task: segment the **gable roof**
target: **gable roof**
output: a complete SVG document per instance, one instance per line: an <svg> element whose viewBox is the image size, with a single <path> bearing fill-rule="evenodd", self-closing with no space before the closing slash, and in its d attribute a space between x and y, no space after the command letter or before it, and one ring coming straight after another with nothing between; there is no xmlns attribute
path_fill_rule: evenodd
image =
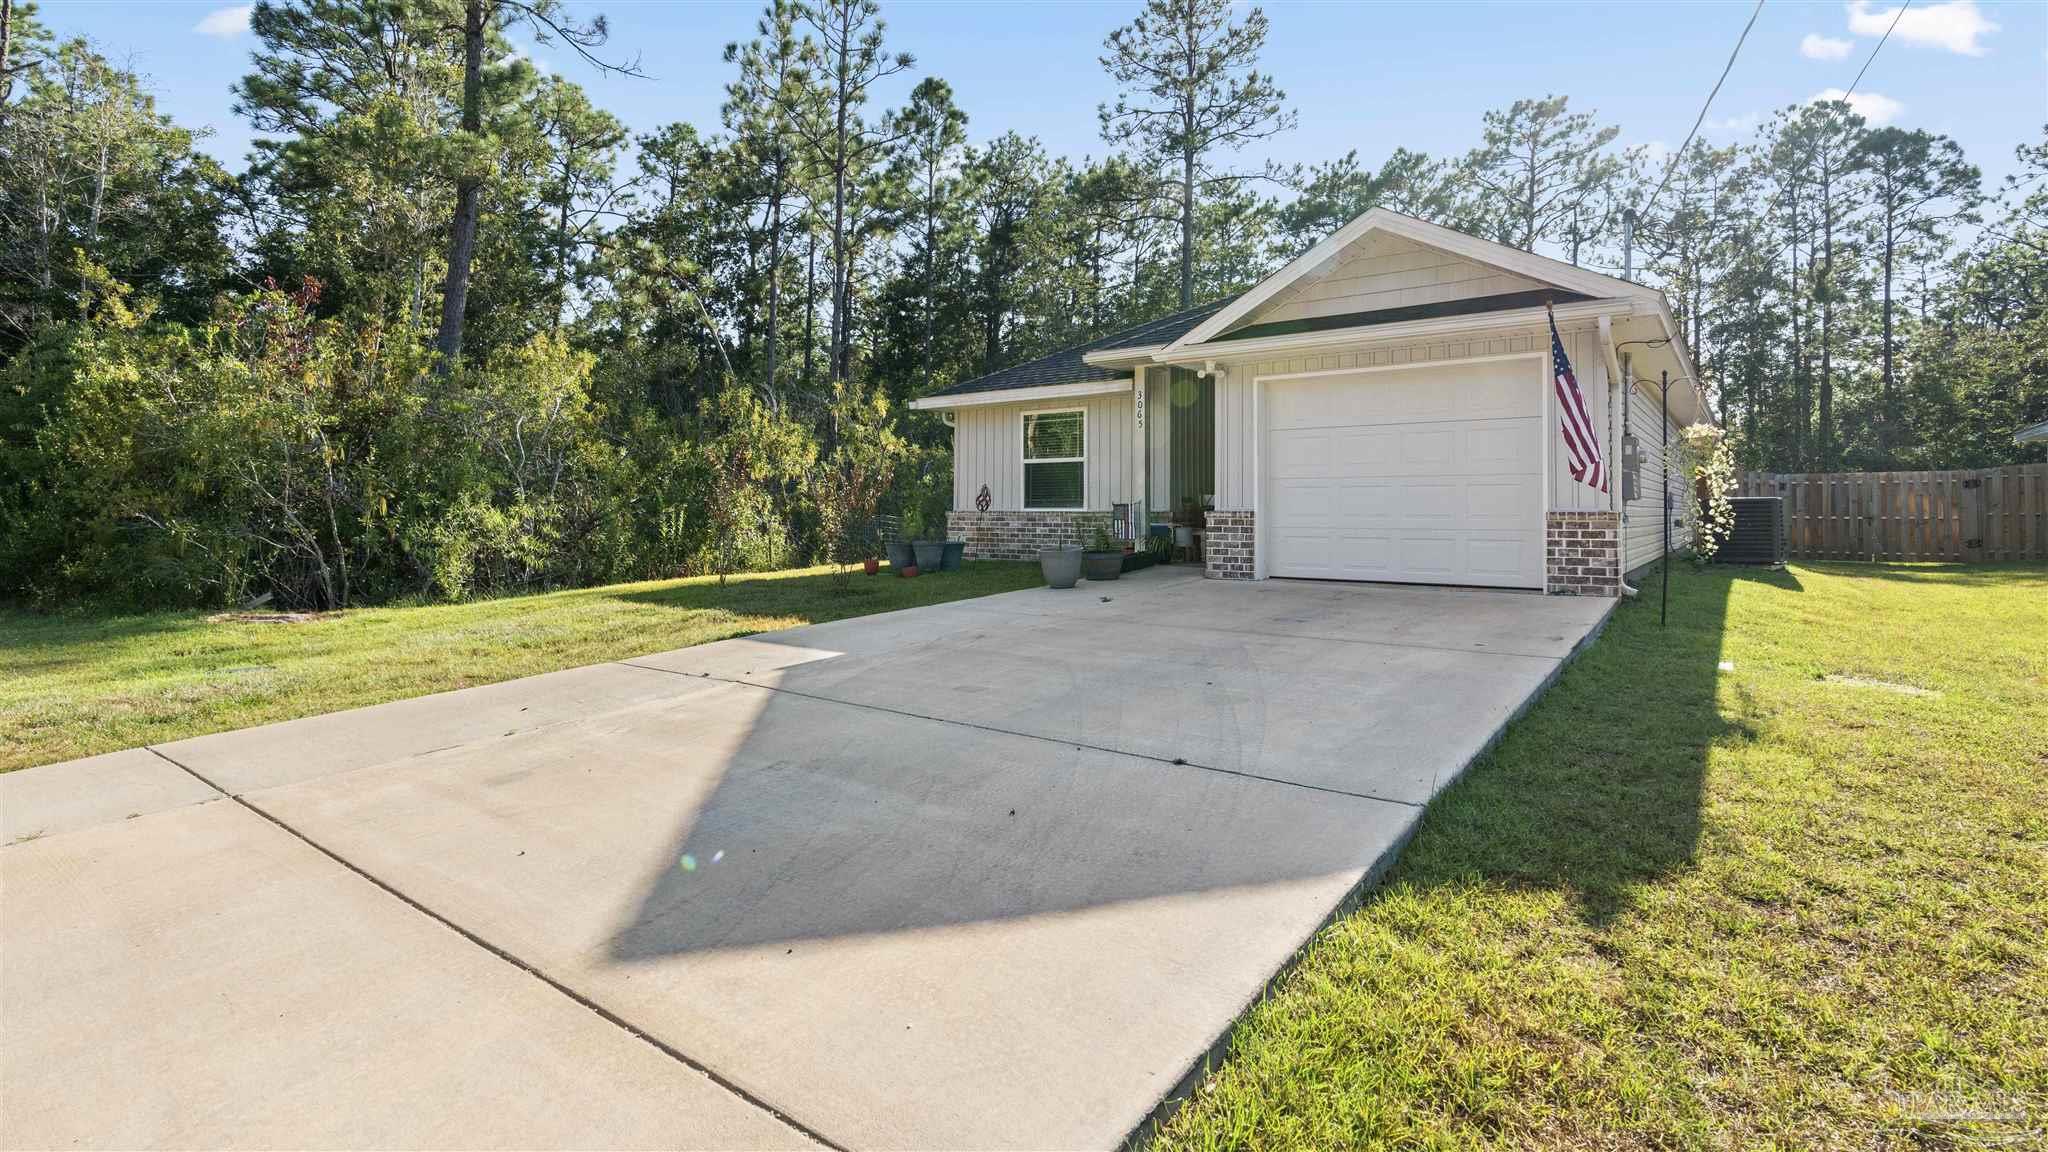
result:
<svg viewBox="0 0 2048 1152"><path fill-rule="evenodd" d="M1346 250L1370 233L1382 232L1475 261L1588 298L1635 298L1663 302L1661 293L1641 285L1452 230L1378 207L1371 209L1177 338L1167 351L1176 352L1214 340L1294 284L1337 260Z"/></svg>
<svg viewBox="0 0 2048 1152"><path fill-rule="evenodd" d="M2014 436L2015 443L2022 444L2044 441L2048 441L2048 421L2043 421L2020 429Z"/></svg>
<svg viewBox="0 0 2048 1152"><path fill-rule="evenodd" d="M1132 375L1128 368L1113 368L1089 363L1084 357L1089 353L1168 344L1236 299L1235 295L1160 317L1114 333L939 390L921 399L932 399L974 393L1126 379Z"/></svg>

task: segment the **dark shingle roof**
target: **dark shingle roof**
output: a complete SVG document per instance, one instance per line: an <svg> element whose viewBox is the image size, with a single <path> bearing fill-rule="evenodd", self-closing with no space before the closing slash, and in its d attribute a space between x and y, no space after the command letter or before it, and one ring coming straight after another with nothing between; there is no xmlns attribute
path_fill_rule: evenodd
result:
<svg viewBox="0 0 2048 1152"><path fill-rule="evenodd" d="M1119 370L1085 363L1085 353L1167 344L1187 333L1237 297L1233 295L1159 318L968 381L956 384L931 395L946 396L992 391L1120 379L1132 375L1128 369Z"/></svg>
<svg viewBox="0 0 2048 1152"><path fill-rule="evenodd" d="M1347 328L1537 307L1547 303L1564 304L1593 299L1590 295L1552 288L1360 312L1250 325L1215 337L1214 343Z"/></svg>

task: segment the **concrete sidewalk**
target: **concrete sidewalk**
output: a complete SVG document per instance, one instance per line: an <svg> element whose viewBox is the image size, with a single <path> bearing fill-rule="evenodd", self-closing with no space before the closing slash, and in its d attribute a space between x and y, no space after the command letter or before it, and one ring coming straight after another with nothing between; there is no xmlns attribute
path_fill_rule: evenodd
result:
<svg viewBox="0 0 2048 1152"><path fill-rule="evenodd" d="M816 626L0 776L0 1021L0 1140L9 1146L292 1146L1105 1147L1141 1127L1311 932L1406 838L1422 810L1596 628L1612 604L1493 592L1283 583L1224 585L1160 570L1065 592L1040 589Z"/></svg>

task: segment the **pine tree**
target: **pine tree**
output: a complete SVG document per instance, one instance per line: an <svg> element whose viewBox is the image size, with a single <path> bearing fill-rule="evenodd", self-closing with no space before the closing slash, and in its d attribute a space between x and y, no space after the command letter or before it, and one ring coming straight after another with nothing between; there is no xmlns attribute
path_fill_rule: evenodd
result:
<svg viewBox="0 0 2048 1152"><path fill-rule="evenodd" d="M1116 103L1098 108L1103 138L1113 144L1136 144L1154 164L1172 168L1172 192L1179 219L1179 301L1182 308L1193 306L1199 198L1249 178L1213 167L1218 152L1235 151L1295 126L1295 114L1284 108L1285 93L1255 68L1269 28L1265 14L1255 6L1233 23L1230 0L1148 0L1145 10L1131 24L1110 33L1100 62L1120 88Z"/></svg>

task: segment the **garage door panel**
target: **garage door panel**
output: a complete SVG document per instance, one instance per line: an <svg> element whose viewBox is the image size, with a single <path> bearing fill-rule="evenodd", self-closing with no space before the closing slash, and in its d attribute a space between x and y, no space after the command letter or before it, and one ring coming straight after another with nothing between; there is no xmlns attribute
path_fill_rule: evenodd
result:
<svg viewBox="0 0 2048 1152"><path fill-rule="evenodd" d="M1332 433L1328 466L1347 476L1383 476L1399 473L1402 435L1398 430L1378 428L1348 428Z"/></svg>
<svg viewBox="0 0 2048 1152"><path fill-rule="evenodd" d="M1388 532L1347 532L1335 533L1330 553L1331 577L1343 579L1383 579L1393 570L1394 536Z"/></svg>
<svg viewBox="0 0 2048 1152"><path fill-rule="evenodd" d="M1308 430L1275 430L1271 435L1273 459L1269 467L1271 474L1280 478L1326 476L1330 471L1331 433L1326 429Z"/></svg>
<svg viewBox="0 0 2048 1152"><path fill-rule="evenodd" d="M1540 438L1541 385L1531 361L1351 374L1267 384L1261 408L1269 422L1260 531L1268 575L1533 587L1542 585Z"/></svg>
<svg viewBox="0 0 2048 1152"><path fill-rule="evenodd" d="M1466 541L1466 562L1471 571L1478 575L1490 575L1505 580L1519 576L1527 567L1529 560L1529 542L1518 534L1498 537L1475 536Z"/></svg>
<svg viewBox="0 0 2048 1152"><path fill-rule="evenodd" d="M1403 485L1393 480L1365 480L1345 483L1338 487L1333 505L1333 529L1362 528L1385 529L1393 526L1403 507Z"/></svg>
<svg viewBox="0 0 2048 1152"><path fill-rule="evenodd" d="M1470 529L1512 530L1526 523L1530 516L1530 502L1525 481L1520 477L1505 477L1494 479L1474 479L1464 483L1464 513L1461 526Z"/></svg>
<svg viewBox="0 0 2048 1152"><path fill-rule="evenodd" d="M1464 450L1462 456L1467 475L1502 474L1525 474L1537 471L1533 439L1527 420L1490 422L1466 428Z"/></svg>
<svg viewBox="0 0 2048 1152"><path fill-rule="evenodd" d="M1423 535L1410 533L1399 537L1401 577L1411 579L1432 578L1448 582L1459 571L1460 541L1451 535Z"/></svg>

